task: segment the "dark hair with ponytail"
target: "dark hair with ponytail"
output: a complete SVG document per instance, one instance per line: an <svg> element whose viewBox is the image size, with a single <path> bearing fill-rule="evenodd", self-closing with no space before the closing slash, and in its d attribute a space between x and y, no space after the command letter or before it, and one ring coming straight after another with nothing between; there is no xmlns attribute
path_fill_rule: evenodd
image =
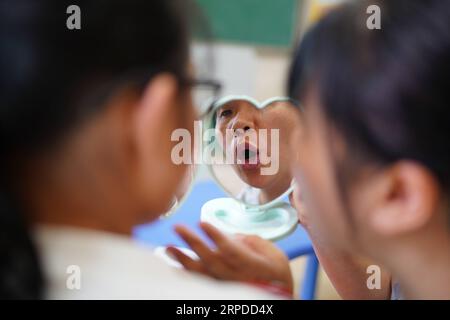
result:
<svg viewBox="0 0 450 320"><path fill-rule="evenodd" d="M59 0L4 0L0 4L0 165L0 298L14 299L19 298L31 299L43 297L45 286L38 258L30 236L25 206L15 191L15 172L20 169L20 160L56 144L70 131L86 118L100 111L104 100L118 85L130 83L144 85L155 73L168 72L174 75L181 85L186 77L188 58L188 30L187 11L194 8L190 2L181 0L80 0L68 2ZM67 7L73 3L81 8L81 30L70 30L66 27Z"/></svg>
<svg viewBox="0 0 450 320"><path fill-rule="evenodd" d="M380 0L351 2L333 10L308 32L295 54L289 78L289 96L302 99L312 87L318 93L320 104L328 120L342 133L354 152L368 160L384 165L403 159L415 160L430 169L446 192L450 191L450 78L450 2L439 0ZM370 30L365 26L369 16L366 12L368 5L379 5L381 12L381 30Z"/></svg>

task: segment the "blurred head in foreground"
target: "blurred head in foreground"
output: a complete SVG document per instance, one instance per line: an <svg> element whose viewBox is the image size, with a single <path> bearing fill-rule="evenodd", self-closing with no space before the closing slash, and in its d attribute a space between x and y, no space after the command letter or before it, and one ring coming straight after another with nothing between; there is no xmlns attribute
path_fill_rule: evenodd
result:
<svg viewBox="0 0 450 320"><path fill-rule="evenodd" d="M407 279L404 290L412 296L418 293L417 286L429 297L450 296L450 208L450 143L450 89L450 3L446 1L395 0L391 1L357 1L346 4L331 12L307 33L295 55L289 78L289 95L301 101L305 108L304 125L296 133L292 145L301 155L293 165L296 177L302 187L302 192L310 220L311 234L317 234L339 250L364 253L385 264L402 280ZM381 30L371 30L367 27L368 5L378 5L381 10ZM441 279L418 279L418 272L436 273ZM415 289L408 285L417 281Z"/></svg>
<svg viewBox="0 0 450 320"><path fill-rule="evenodd" d="M170 157L172 146L170 135L175 128L191 128L195 116L190 97L190 81L188 71L188 31L186 1L165 0L137 1L101 0L76 2L81 10L81 30L69 30L66 25L68 3L64 1L3 1L0 5L0 64L2 72L0 78L1 191L0 196L0 297L15 298L33 298L41 295L43 284L37 256L30 238L30 228L36 224L69 225L129 234L134 225L156 219L169 205L187 167L174 165Z"/></svg>

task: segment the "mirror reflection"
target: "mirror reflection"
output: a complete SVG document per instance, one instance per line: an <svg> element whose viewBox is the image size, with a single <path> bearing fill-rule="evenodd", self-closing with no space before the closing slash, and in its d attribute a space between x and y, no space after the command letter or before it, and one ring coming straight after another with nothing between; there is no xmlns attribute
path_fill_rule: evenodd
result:
<svg viewBox="0 0 450 320"><path fill-rule="evenodd" d="M235 198L249 205L260 205L268 203L283 195L290 187L292 179L290 171L289 146L289 139L295 127L300 125L299 107L291 100L284 98L274 98L261 104L249 98L224 98L217 103L211 117L212 125L216 132L216 142L227 159L227 163L213 164L211 169L218 182Z"/></svg>

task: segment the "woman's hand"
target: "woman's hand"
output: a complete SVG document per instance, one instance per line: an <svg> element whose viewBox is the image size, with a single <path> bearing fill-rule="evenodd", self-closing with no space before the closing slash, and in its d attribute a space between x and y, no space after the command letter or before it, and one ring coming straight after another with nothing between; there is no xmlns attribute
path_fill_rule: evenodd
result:
<svg viewBox="0 0 450 320"><path fill-rule="evenodd" d="M234 236L229 236L222 233L210 224L205 223L201 223L201 227L207 235L215 244L216 248L212 249L205 244L196 234L182 226L177 226L175 230L199 257L199 260L195 260L189 257L175 247L168 247L168 252L174 257L188 270L211 276L218 279L262 283L276 285L282 287L292 293L293 289L293 280L287 256L272 243L257 236L238 235Z"/></svg>

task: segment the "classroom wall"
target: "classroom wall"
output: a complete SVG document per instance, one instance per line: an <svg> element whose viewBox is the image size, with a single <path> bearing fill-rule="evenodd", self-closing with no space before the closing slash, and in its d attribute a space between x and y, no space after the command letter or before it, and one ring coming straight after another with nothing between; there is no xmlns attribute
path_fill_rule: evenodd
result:
<svg viewBox="0 0 450 320"><path fill-rule="evenodd" d="M251 45L221 42L207 45L201 44L194 44L192 48L192 54L195 68L203 77L211 77L221 82L223 86L222 95L238 94L248 95L262 101L274 96L281 96L285 95L285 89L286 77L289 66L291 51L286 49L264 48ZM199 167L198 174L198 180L206 180L210 179L207 169L203 167ZM212 57L212 62L209 64L209 57Z"/></svg>
<svg viewBox="0 0 450 320"><path fill-rule="evenodd" d="M237 94L242 94L249 95L257 99L265 99L277 95L284 95L285 78L291 54L290 50L285 49L262 48L250 45L227 43L218 43L205 45L201 44L195 44L192 49L195 68L205 77L211 77L221 82L223 86L222 95ZM209 50L209 54L212 58L211 66L207 66L205 71L202 65L205 60L205 50Z"/></svg>

